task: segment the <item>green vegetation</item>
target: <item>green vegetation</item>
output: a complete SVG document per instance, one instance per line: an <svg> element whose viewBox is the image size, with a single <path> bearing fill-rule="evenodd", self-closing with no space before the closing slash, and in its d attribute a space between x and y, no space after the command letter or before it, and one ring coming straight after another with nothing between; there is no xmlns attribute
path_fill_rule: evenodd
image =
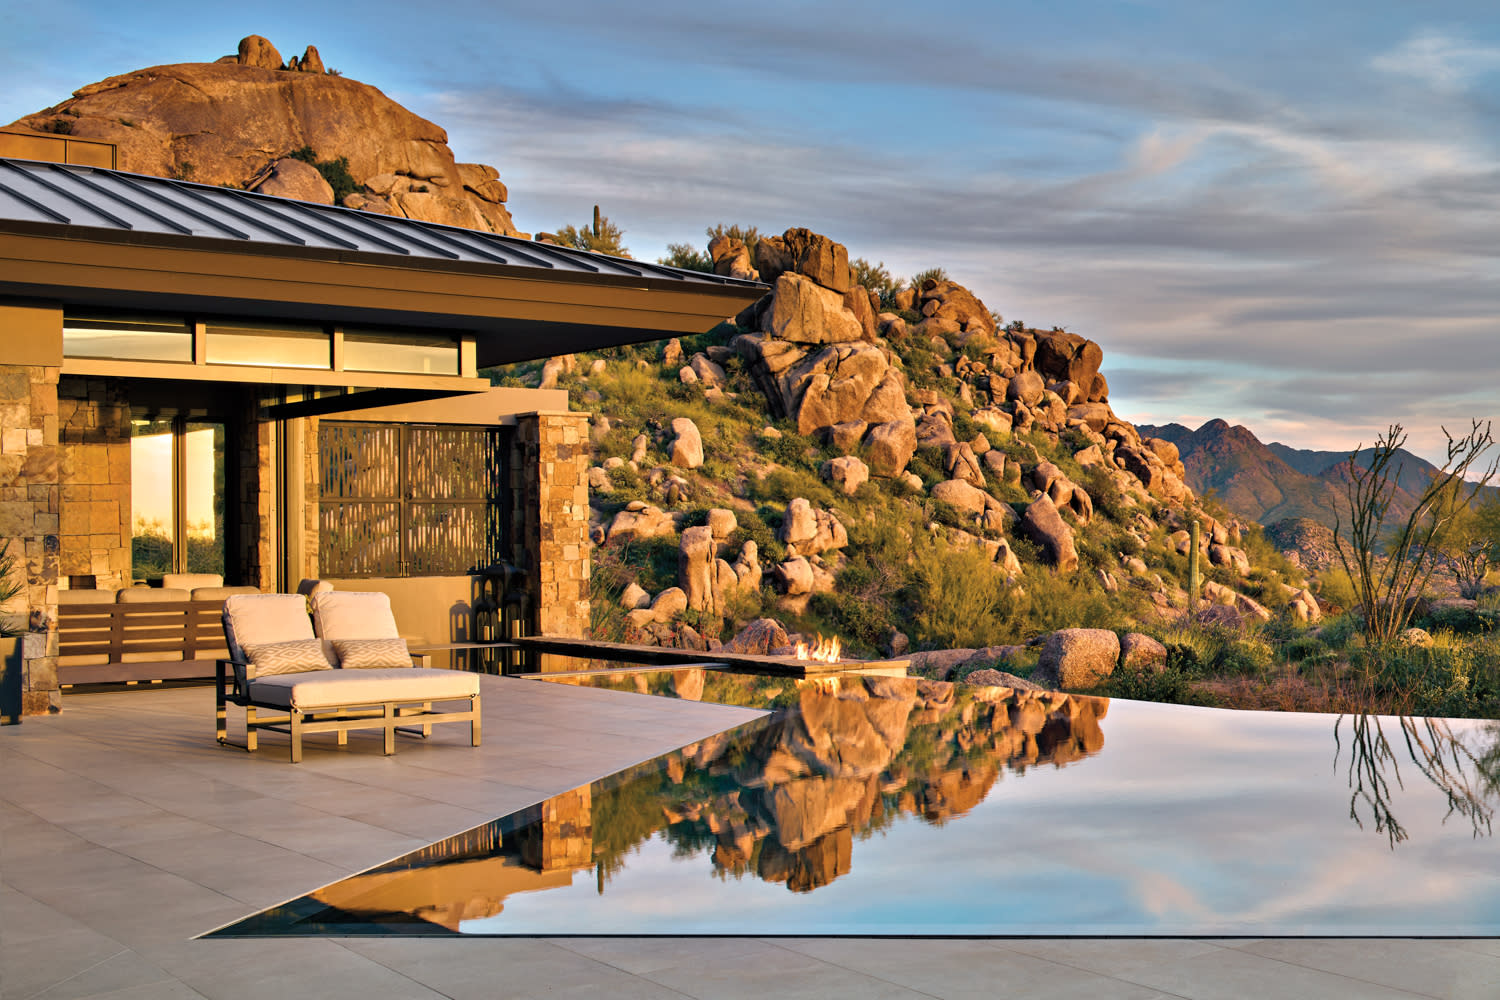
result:
<svg viewBox="0 0 1500 1000"><path fill-rule="evenodd" d="M624 230L601 214L595 205L593 222L580 227L565 225L553 234L562 245L580 250L627 258L631 256L623 241Z"/></svg>
<svg viewBox="0 0 1500 1000"><path fill-rule="evenodd" d="M0 607L7 605L26 594L26 580L24 574L20 572L16 558L10 551L11 539L6 539L0 546ZM0 614L0 638L13 638L25 634L28 624L25 620L6 614Z"/></svg>
<svg viewBox="0 0 1500 1000"><path fill-rule="evenodd" d="M361 187L350 172L348 158L343 155L330 160L320 160L311 146L305 146L289 154L289 158L300 160L314 166L332 189L335 204L341 204L347 195L360 191Z"/></svg>
<svg viewBox="0 0 1500 1000"><path fill-rule="evenodd" d="M855 283L861 285L878 296L883 310L893 308L896 294L900 291L901 285L884 266L883 262L872 264L864 258L858 258L850 262L851 269Z"/></svg>
<svg viewBox="0 0 1500 1000"><path fill-rule="evenodd" d="M657 264L704 272L713 273L713 262L707 253L699 250L687 243L668 243L666 256L658 258Z"/></svg>

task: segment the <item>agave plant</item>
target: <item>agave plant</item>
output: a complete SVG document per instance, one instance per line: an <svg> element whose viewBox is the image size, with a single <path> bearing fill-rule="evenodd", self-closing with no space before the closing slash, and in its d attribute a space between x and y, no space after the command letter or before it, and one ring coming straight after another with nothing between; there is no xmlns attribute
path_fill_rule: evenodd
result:
<svg viewBox="0 0 1500 1000"><path fill-rule="evenodd" d="M24 579L15 572L17 563L16 558L9 552L11 540L7 539L0 547L0 608L26 593ZM11 638L25 635L27 622L12 615L0 614L0 638Z"/></svg>

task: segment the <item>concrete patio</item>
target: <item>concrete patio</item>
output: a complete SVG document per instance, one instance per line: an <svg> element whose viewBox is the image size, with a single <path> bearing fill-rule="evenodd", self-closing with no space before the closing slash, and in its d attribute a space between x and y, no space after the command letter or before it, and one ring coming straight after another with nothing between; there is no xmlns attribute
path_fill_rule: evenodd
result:
<svg viewBox="0 0 1500 1000"><path fill-rule="evenodd" d="M440 726L430 742L401 741L394 757L382 757L377 734L355 734L343 750L311 742L303 765L287 764L284 737L268 735L254 756L220 748L212 740L212 692L207 687L68 695L64 714L0 731L0 998L524 997L1027 997L1031 998L1500 997L1500 940L1195 940L527 939L361 939L192 940L221 924L757 716L752 710L486 676L483 748L469 749L466 727Z"/></svg>

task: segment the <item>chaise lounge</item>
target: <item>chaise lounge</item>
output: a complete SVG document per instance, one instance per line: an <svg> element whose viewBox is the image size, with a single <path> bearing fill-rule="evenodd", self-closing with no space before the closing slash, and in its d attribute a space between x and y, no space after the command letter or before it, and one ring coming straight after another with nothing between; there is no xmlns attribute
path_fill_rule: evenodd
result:
<svg viewBox="0 0 1500 1000"><path fill-rule="evenodd" d="M393 754L396 730L427 736L436 722L469 722L473 747L481 744L479 678L463 671L417 667L396 627L387 596L380 593L326 592L312 595L312 619L308 613L308 599L299 595L263 594L230 596L224 603L223 622L229 658L216 661L216 737L227 746L227 704L246 708L246 751L256 751L260 729L289 733L291 762L301 762L303 735L333 731L342 747L353 729L383 729L385 754ZM467 700L467 710L433 710L433 703ZM262 708L275 714L258 715Z"/></svg>

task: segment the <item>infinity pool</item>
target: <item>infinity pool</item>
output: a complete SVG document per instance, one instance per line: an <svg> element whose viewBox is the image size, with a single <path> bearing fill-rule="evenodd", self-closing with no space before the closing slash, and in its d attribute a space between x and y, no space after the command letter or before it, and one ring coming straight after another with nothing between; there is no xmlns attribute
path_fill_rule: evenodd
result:
<svg viewBox="0 0 1500 1000"><path fill-rule="evenodd" d="M767 717L489 823L230 925L214 935L818 935L1489 936L1500 933L1500 855L1490 834L1500 743L1498 723L1241 712L966 687L901 678L852 676L813 681L675 670L565 680L636 691L772 706Z"/></svg>

